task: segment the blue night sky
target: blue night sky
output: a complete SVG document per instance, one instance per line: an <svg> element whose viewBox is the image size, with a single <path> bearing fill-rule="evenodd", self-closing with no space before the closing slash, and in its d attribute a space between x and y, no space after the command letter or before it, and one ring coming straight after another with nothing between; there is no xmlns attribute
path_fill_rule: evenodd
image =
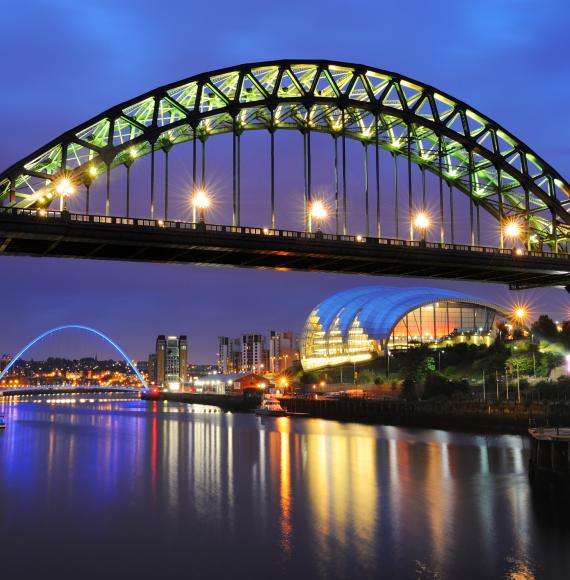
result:
<svg viewBox="0 0 570 580"><path fill-rule="evenodd" d="M164 4L143 0L129 1L23 0L2 5L2 90L0 94L0 165L3 169L66 130L114 105L158 86L209 70L254 61L291 58L318 58L360 63L398 72L440 88L487 114L518 136L568 178L569 149L563 136L570 133L570 62L567 57L567 24L570 20L570 4L564 0L515 0L374 2L367 0L272 3L259 1L202 3L173 0ZM87 324L109 334L135 358L147 357L157 333L189 334L192 362L214 362L217 335L237 335L244 331L299 330L312 307L331 293L357 285L378 283L409 284L406 280L182 266L1 257L3 305L0 338L0 352L13 352L45 329L65 323ZM502 286L432 282L436 286L464 289L491 301L507 304L518 298L532 303L535 312L546 311L556 318L565 318L570 300L563 290L535 290L515 295ZM68 339L58 347L72 354L111 353L93 339ZM35 357L56 352L45 347L36 349ZM282 161L293 154L283 145ZM256 160L250 149L243 162Z"/></svg>

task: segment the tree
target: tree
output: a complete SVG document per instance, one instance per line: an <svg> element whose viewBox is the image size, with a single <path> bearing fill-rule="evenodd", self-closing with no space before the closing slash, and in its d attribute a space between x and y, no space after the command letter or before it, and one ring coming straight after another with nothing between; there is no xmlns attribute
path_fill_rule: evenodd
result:
<svg viewBox="0 0 570 580"><path fill-rule="evenodd" d="M465 396L469 390L469 384L465 381L454 381L446 379L444 376L438 373L432 373L427 376L425 383L424 397L425 399L438 398L445 398L461 396Z"/></svg>
<svg viewBox="0 0 570 580"><path fill-rule="evenodd" d="M413 401L417 400L416 383L415 378L411 375L407 375L402 384L402 390L401 397L407 401Z"/></svg>
<svg viewBox="0 0 570 580"><path fill-rule="evenodd" d="M406 377L411 377L416 381L421 381L429 373L434 371L436 367L434 358L427 347L424 345L420 347L410 349L402 360L401 363L401 367Z"/></svg>
<svg viewBox="0 0 570 580"><path fill-rule="evenodd" d="M506 366L507 370L510 374L515 374L518 372L519 375L532 375L534 371L534 364L532 354L525 354L509 358L506 362Z"/></svg>
<svg viewBox="0 0 570 580"><path fill-rule="evenodd" d="M555 322L547 315L540 315L538 319L533 323L531 329L533 333L541 337L546 340L552 341L556 341L559 337L557 328Z"/></svg>

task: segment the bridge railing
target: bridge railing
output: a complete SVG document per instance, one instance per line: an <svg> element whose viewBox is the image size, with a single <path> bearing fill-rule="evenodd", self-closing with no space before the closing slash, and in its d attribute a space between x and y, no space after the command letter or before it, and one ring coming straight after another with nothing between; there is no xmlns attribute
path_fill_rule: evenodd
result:
<svg viewBox="0 0 570 580"><path fill-rule="evenodd" d="M558 259L567 261L570 257L568 253L563 252L559 253L539 250L529 250L522 248L503 249L490 246L473 246L466 244L444 243L422 240L407 240L392 238L379 238L368 236L335 234L320 232L308 232L260 227L236 226L142 218L137 218L70 213L66 211L4 207L0 207L0 215L10 215L25 216L42 220L52 220L99 224L183 230L198 230L208 232L251 235L277 237L287 239L299 239L386 245L415 248L426 248L444 250L511 255L519 257L527 256Z"/></svg>

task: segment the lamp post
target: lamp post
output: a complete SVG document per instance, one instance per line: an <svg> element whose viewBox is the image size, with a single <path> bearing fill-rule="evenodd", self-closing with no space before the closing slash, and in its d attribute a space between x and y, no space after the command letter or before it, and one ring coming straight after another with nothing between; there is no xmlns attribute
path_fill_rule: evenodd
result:
<svg viewBox="0 0 570 580"><path fill-rule="evenodd" d="M518 362L516 362L517 383L517 401L520 405L521 400L520 393L520 386L519 367Z"/></svg>
<svg viewBox="0 0 570 580"><path fill-rule="evenodd" d="M313 231L312 230L312 223L314 219L316 227L316 233L322 233L321 229L322 223L327 217L327 211L325 206L323 202L319 200L316 200L312 202L309 213L309 232Z"/></svg>
<svg viewBox="0 0 570 580"><path fill-rule="evenodd" d="M61 203L61 211L67 211L67 198L75 192L75 189L69 178L62 178L59 182L56 187L56 192L60 195Z"/></svg>
<svg viewBox="0 0 570 580"><path fill-rule="evenodd" d="M196 212L198 212L199 221L200 225L205 223L205 214L206 210L210 205L210 198L205 190L200 189L195 192L192 198L193 214L193 222L196 223Z"/></svg>
<svg viewBox="0 0 570 580"><path fill-rule="evenodd" d="M504 226L504 235L512 241L512 249L514 252L515 248L516 240L520 237L521 231L520 225L514 220L509 220L511 221L506 222Z"/></svg>
<svg viewBox="0 0 570 580"><path fill-rule="evenodd" d="M421 237L420 242L425 244L426 240L426 234L429 229L430 225L430 219L426 212L422 211L416 215L413 225L417 229L421 232Z"/></svg>

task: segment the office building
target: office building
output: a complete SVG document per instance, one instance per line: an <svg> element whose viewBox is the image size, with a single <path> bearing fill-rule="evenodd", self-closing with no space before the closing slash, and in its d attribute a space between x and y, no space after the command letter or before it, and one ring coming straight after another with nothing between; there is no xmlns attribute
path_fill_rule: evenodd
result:
<svg viewBox="0 0 570 580"><path fill-rule="evenodd" d="M241 339L226 337L218 337L218 372L225 374L238 373L241 367Z"/></svg>
<svg viewBox="0 0 570 580"><path fill-rule="evenodd" d="M293 332L282 332L270 331L269 340L269 353L268 357L269 367L269 371L273 373L281 373L292 366L296 358L296 352L294 344Z"/></svg>
<svg viewBox="0 0 570 580"><path fill-rule="evenodd" d="M241 372L263 373L267 371L267 361L268 357L265 345L265 337L261 334L252 334L242 334L241 341Z"/></svg>
<svg viewBox="0 0 570 580"><path fill-rule="evenodd" d="M173 390L177 390L184 386L187 381L188 355L187 340L187 335L171 336L159 335L156 340L155 384ZM151 364L151 360L149 360L149 368Z"/></svg>

